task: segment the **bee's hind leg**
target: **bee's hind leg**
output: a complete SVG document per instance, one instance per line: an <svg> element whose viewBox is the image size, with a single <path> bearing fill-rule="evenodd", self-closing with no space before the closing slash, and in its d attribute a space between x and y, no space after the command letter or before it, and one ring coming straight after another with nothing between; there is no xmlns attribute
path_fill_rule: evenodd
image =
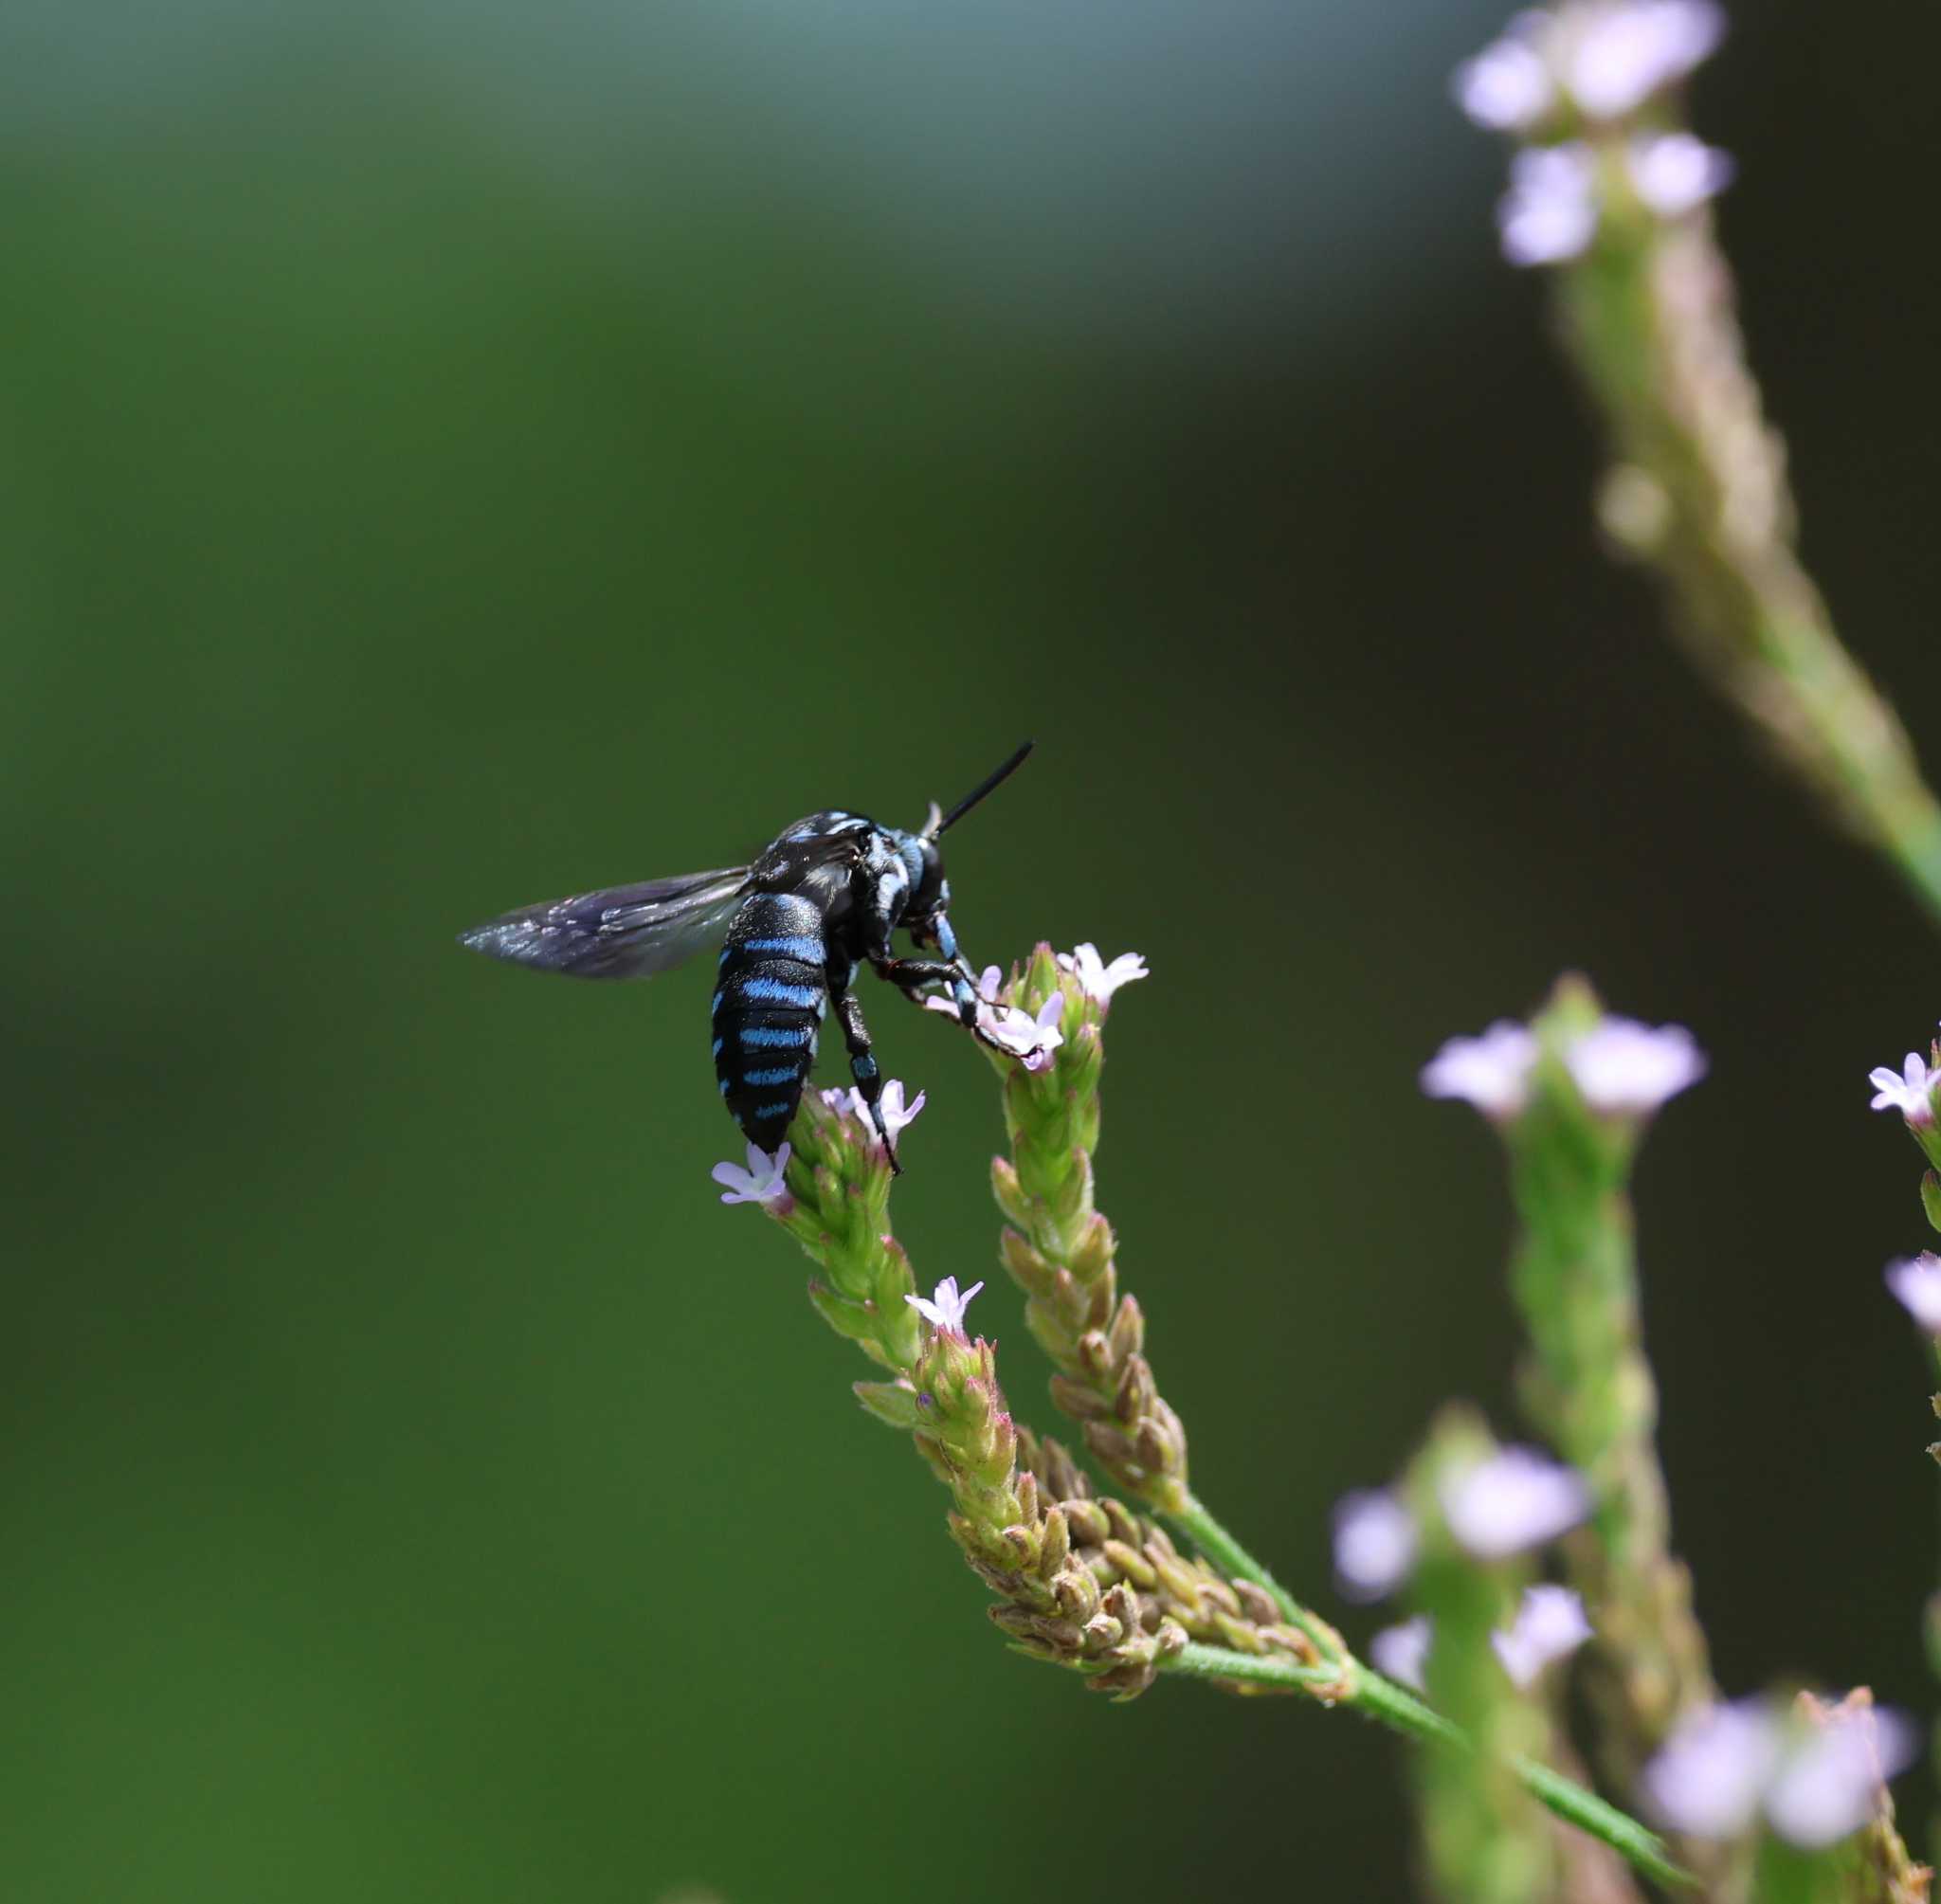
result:
<svg viewBox="0 0 1941 1904"><path fill-rule="evenodd" d="M900 1166L892 1137L885 1124L880 1110L881 1079L861 1005L854 993L846 990L836 1002L857 1092L862 1097L894 1173L900 1174Z"/></svg>

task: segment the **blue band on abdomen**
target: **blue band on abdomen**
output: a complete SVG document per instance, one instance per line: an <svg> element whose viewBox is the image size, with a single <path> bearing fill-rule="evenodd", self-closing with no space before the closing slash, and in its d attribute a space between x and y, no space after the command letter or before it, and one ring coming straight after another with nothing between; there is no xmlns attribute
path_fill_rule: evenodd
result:
<svg viewBox="0 0 1941 1904"><path fill-rule="evenodd" d="M824 992L821 987L791 985L757 974L730 980L725 991L732 992L737 1004L771 1004L811 1010L824 1002Z"/></svg>
<svg viewBox="0 0 1941 1904"><path fill-rule="evenodd" d="M823 943L819 938L804 935L788 935L748 939L741 942L737 950L752 953L771 953L782 954L804 964L819 967L824 963L825 950Z"/></svg>
<svg viewBox="0 0 1941 1904"><path fill-rule="evenodd" d="M738 1041L743 1046L759 1047L801 1046L810 1042L814 1034L813 1026L805 1025L800 1026L743 1025L738 1032Z"/></svg>

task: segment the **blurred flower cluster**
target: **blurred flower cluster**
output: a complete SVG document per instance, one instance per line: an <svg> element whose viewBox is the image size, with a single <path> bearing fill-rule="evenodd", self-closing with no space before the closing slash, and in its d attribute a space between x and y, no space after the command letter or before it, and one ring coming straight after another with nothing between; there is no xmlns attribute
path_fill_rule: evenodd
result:
<svg viewBox="0 0 1941 1904"><path fill-rule="evenodd" d="M1707 0L1581 0L1554 10L1520 13L1499 38L1458 69L1453 87L1459 103L1475 123L1526 141L1512 158L1510 187L1497 210L1503 250L1513 263L1551 265L1583 254L1598 231L1605 190L1626 194L1648 213L1664 221L1684 217L1722 190L1732 176L1732 159L1681 128L1664 124L1658 108L1720 44L1724 14Z"/></svg>

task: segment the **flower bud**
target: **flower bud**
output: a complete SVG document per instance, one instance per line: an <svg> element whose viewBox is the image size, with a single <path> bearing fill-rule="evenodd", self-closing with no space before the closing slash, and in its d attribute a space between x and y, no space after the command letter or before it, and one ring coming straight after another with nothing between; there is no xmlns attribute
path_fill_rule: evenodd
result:
<svg viewBox="0 0 1941 1904"><path fill-rule="evenodd" d="M858 1382L852 1385L853 1390L863 1406L873 1415L892 1427L913 1432L921 1421L916 1387L905 1377L890 1383Z"/></svg>

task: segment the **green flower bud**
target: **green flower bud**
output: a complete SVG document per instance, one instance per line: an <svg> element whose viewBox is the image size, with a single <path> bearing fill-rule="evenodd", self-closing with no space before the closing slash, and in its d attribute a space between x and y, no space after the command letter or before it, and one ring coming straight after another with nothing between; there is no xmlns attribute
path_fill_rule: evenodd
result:
<svg viewBox="0 0 1941 1904"><path fill-rule="evenodd" d="M906 1377L892 1383L858 1382L852 1385L853 1391L867 1411L892 1427L914 1432L921 1423L917 1392Z"/></svg>

